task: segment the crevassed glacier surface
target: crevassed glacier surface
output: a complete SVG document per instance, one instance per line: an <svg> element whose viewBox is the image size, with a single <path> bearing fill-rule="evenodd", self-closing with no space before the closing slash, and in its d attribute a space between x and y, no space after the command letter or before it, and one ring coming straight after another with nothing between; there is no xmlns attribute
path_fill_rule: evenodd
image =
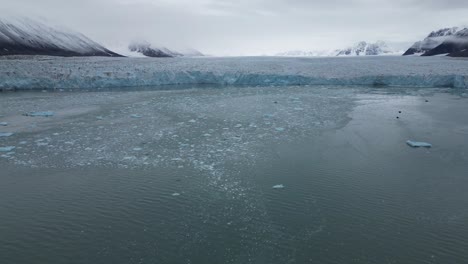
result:
<svg viewBox="0 0 468 264"><path fill-rule="evenodd" d="M128 87L173 85L189 84L198 85L208 84L215 85L283 86L300 85L345 85L384 86L468 88L468 60L439 57L428 58L408 57L332 58L293 58L259 57L209 58L177 58L171 59L129 58L76 58L20 57L0 60L0 89L82 89Z"/></svg>

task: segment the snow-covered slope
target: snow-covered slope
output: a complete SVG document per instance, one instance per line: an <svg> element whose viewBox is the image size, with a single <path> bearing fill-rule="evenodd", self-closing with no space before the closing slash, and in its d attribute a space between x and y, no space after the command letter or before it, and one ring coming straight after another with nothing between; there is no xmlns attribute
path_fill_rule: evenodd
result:
<svg viewBox="0 0 468 264"><path fill-rule="evenodd" d="M75 32L58 28L33 19L21 17L15 18L0 18L0 56L5 55L39 55L62 56L120 56L88 38L82 34Z"/></svg>
<svg viewBox="0 0 468 264"><path fill-rule="evenodd" d="M363 41L362 41L351 47L338 51L337 56L366 56L389 55L393 55L397 53L399 53L389 48L389 47L385 42L381 41L376 42L374 43L370 43Z"/></svg>
<svg viewBox="0 0 468 264"><path fill-rule="evenodd" d="M187 49L180 51L171 50L167 48L163 47L157 47L146 41L133 41L128 47L128 51L132 53L136 53L138 58L141 54L145 57L180 57L185 56L190 57L203 56L202 53L194 49ZM133 54L129 54L130 56Z"/></svg>
<svg viewBox="0 0 468 264"><path fill-rule="evenodd" d="M424 40L415 43L402 55L421 55L435 48L440 45L445 41L452 38L459 31L459 27L453 27L451 28L446 28L431 32Z"/></svg>

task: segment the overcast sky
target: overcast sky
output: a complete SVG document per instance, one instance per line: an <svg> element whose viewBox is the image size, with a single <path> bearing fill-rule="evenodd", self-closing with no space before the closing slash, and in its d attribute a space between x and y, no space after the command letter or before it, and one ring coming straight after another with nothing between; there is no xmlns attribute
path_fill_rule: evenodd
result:
<svg viewBox="0 0 468 264"><path fill-rule="evenodd" d="M145 39L158 45L170 47L192 47L213 55L253 55L270 54L291 50L319 50L345 47L355 42L363 40L371 41L382 40L392 43L408 43L421 39L431 31L443 27L468 24L468 0L304 0L0 0L1 11L16 15L40 16L56 24L60 24L81 32L95 40L110 47L122 46L135 39Z"/></svg>

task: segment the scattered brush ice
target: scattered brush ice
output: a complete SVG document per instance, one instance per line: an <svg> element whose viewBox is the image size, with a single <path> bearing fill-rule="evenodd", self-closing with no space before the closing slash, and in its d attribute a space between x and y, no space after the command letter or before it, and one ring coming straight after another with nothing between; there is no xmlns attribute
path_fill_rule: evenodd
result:
<svg viewBox="0 0 468 264"><path fill-rule="evenodd" d="M13 135L13 133L5 132L0 132L0 137L9 137Z"/></svg>
<svg viewBox="0 0 468 264"><path fill-rule="evenodd" d="M0 122L0 126L8 126L8 123L6 122Z"/></svg>
<svg viewBox="0 0 468 264"><path fill-rule="evenodd" d="M25 116L36 117L50 117L55 115L55 113L51 111L44 111L42 112L31 112L24 114Z"/></svg>
<svg viewBox="0 0 468 264"><path fill-rule="evenodd" d="M0 147L0 152L10 152L12 151L17 147L13 146L7 146L5 147Z"/></svg>
<svg viewBox="0 0 468 264"><path fill-rule="evenodd" d="M282 184L278 184L280 185L275 185L271 188L276 189L283 189L286 187Z"/></svg>
<svg viewBox="0 0 468 264"><path fill-rule="evenodd" d="M408 140L406 143L410 146L416 148L422 147L427 148L431 148L432 146L432 144L424 142L420 142Z"/></svg>

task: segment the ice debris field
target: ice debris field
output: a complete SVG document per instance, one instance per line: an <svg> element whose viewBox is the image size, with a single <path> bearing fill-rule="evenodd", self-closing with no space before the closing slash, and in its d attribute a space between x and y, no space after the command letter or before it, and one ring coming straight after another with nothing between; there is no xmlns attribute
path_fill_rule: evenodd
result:
<svg viewBox="0 0 468 264"><path fill-rule="evenodd" d="M217 58L183 58L161 59L139 58L63 58L41 57L7 57L0 60L0 90L59 89L87 89L128 87L179 85L220 85L275 86L310 85L345 85L368 86L435 87L468 88L468 60L443 57L379 57L357 58L281 58L277 57Z"/></svg>

